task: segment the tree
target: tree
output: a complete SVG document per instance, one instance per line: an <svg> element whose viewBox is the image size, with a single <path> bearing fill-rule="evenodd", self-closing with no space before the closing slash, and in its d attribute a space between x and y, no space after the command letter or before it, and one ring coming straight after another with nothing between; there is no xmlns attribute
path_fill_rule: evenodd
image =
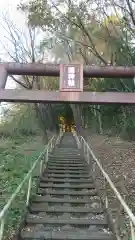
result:
<svg viewBox="0 0 135 240"><path fill-rule="evenodd" d="M35 0L31 0L26 4L21 4L19 7L26 15L28 21L28 25L35 28L40 28L44 36L41 42L41 48L43 51L47 49L51 56L54 56L56 62L82 62L85 64L116 65L133 65L135 60L134 56L135 49L132 43L134 36L134 22L133 9L130 4L129 0L124 0L124 3L108 0L101 3L97 0L94 6L91 1L79 1L79 3L71 0L69 1L55 1ZM124 108L117 107L116 105L110 106L101 106L95 107L90 106L86 108L84 105L79 106L75 105L71 105L76 121L76 125L82 125L84 121L84 116L80 116L87 110L87 112L90 117L85 119L93 118L92 116L96 117L100 126L100 131L102 132L101 126L103 126L102 121L104 121L106 114L111 111L114 116L115 112L115 117L111 117L109 123L116 120L116 124L119 120L117 117L118 109L120 110L119 117L124 113L125 117L129 115L129 111ZM132 79L85 79L84 84L84 90L113 91L134 91L134 83ZM111 6L112 10L112 14L108 15L108 10ZM66 11L62 11L65 7Z"/></svg>
<svg viewBox="0 0 135 240"><path fill-rule="evenodd" d="M4 21L5 25L3 26L5 29L7 33L7 39L11 46L12 52L7 49L9 49L9 45L6 46L4 42L2 44L5 50L9 55L12 60L12 61L16 62L25 63L40 61L40 62L44 60L43 55L44 57L44 52L40 50L40 43L38 39L39 30L36 28L29 25L27 26L26 31L22 32L19 30L17 28L6 16L3 16ZM53 108L51 104L34 104L34 108L36 112L36 115L39 120L39 124L42 130L44 138L45 143L46 142L48 141L47 130L47 121L50 122L50 119L54 119L53 120L50 125L50 127L48 124L48 128L54 129L58 131L58 123L56 113L54 115L53 110L54 112ZM33 76L34 77L25 76L18 78L14 76L10 76L17 82L17 86L28 89L36 88L35 89L47 88L51 87L43 83L47 83L46 78L41 78Z"/></svg>

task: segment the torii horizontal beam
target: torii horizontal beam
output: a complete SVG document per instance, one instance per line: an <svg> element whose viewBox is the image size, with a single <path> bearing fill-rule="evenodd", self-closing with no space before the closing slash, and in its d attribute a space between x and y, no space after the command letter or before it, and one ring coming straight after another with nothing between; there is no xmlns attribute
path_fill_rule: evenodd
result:
<svg viewBox="0 0 135 240"><path fill-rule="evenodd" d="M27 102L31 103L42 102L42 103L47 102L53 102L58 103L62 102L67 103L67 102L76 103L82 103L101 104L111 104L115 103L126 104L134 104L135 102L135 93L114 92L58 92L54 91L34 90L23 90L15 89L5 90L1 89L0 92L0 101L9 102Z"/></svg>
<svg viewBox="0 0 135 240"><path fill-rule="evenodd" d="M5 69L5 70L7 73L7 75L24 75L43 76L53 76L58 77L60 73L60 65L58 64L50 64L34 63L30 63L26 64L22 63L1 63L0 66L0 71L1 73L1 69ZM83 76L86 77L104 77L104 78L108 77L112 78L121 77L125 78L130 77L134 77L135 75L135 66L128 67L118 66L119 67L113 66L84 66L83 69Z"/></svg>
<svg viewBox="0 0 135 240"><path fill-rule="evenodd" d="M44 76L52 76L56 77L60 75L60 65L56 64L46 64L34 63L30 64L12 63L0 63L0 101L9 102L63 102L80 103L103 104L110 103L133 104L135 103L135 93L111 92L62 92L51 91L47 92L43 90L17 90L19 89L11 90L4 90L8 74L9 75L21 75ZM83 77L108 77L112 78L121 77L125 78L129 77L133 78L135 75L135 66L129 67L122 67L104 66L100 67L96 66L84 66L83 71Z"/></svg>

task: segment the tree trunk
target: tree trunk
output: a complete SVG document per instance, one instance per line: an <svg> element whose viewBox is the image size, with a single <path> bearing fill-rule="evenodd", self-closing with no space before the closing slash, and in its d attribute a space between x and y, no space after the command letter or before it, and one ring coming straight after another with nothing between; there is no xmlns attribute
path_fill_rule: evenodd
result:
<svg viewBox="0 0 135 240"><path fill-rule="evenodd" d="M76 130L78 135L83 135L81 136L85 137L84 132L82 126L81 115L81 111L80 107L82 107L78 104L72 104L69 106L71 106L73 113L75 123L76 127Z"/></svg>
<svg viewBox="0 0 135 240"><path fill-rule="evenodd" d="M42 118L42 117L38 104L36 104L35 102L34 107L38 121L39 121L39 125L42 131L43 139L44 143L47 144L48 142L48 137L46 129L46 127Z"/></svg>
<svg viewBox="0 0 135 240"><path fill-rule="evenodd" d="M101 117L101 113L102 112L98 111L98 116L99 128L100 134L103 134L102 122ZM100 105L97 106L100 111Z"/></svg>
<svg viewBox="0 0 135 240"><path fill-rule="evenodd" d="M48 138L47 131L44 118L42 115L41 109L40 108L40 104L36 103L35 102L34 106L36 113L37 118L39 122L39 125L42 131L43 139L44 143L47 144L48 142ZM40 77L38 76L34 77L33 78L33 89L37 89L40 90Z"/></svg>

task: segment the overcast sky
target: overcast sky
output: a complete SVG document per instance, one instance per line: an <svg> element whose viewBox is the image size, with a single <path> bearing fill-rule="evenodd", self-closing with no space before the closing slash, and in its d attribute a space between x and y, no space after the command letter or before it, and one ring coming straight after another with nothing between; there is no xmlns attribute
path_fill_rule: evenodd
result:
<svg viewBox="0 0 135 240"><path fill-rule="evenodd" d="M17 10L17 6L20 2L20 0L12 0L11 4L9 1L5 0L0 0L0 32L0 39L3 43L4 42L6 41L5 36L7 36L7 34L6 32L1 25L2 24L3 24L2 16L6 14L8 14L9 17L19 28L24 26L25 22L25 18L24 18L23 14L22 14L18 11ZM14 88L15 86L14 81L12 79L8 79L7 83L6 88ZM1 45L0 46L0 55L2 56L3 52L4 54L4 60L9 61L8 55L5 54Z"/></svg>
<svg viewBox="0 0 135 240"><path fill-rule="evenodd" d="M20 2L20 0L12 0L12 1L10 4L8 1L4 0L0 0L0 21L2 24L2 18L4 17L1 17L7 13L8 14L8 18L12 21L19 27L23 27L25 23L25 19L23 14L21 12L17 11L17 6ZM6 33L0 23L0 39L4 38L4 37Z"/></svg>

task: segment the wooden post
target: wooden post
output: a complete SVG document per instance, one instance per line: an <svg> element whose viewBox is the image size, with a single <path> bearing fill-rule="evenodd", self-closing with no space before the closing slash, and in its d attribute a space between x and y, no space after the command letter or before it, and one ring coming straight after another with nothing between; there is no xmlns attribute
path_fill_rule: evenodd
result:
<svg viewBox="0 0 135 240"><path fill-rule="evenodd" d="M0 89L6 88L5 87L6 83L8 74L7 69L3 66L5 65L0 65Z"/></svg>

